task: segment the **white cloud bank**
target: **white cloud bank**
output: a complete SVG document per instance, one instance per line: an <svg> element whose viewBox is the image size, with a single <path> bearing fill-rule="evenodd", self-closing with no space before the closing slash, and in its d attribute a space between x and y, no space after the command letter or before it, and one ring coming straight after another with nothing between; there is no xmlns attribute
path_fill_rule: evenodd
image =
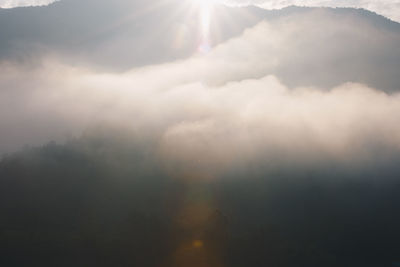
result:
<svg viewBox="0 0 400 267"><path fill-rule="evenodd" d="M400 22L400 0L226 0L226 2L232 4L247 5L252 4L268 9L278 9L290 6L292 5L310 7L340 7L363 8L372 11L398 22Z"/></svg>
<svg viewBox="0 0 400 267"><path fill-rule="evenodd" d="M333 49L349 49L344 45L327 49L307 48L309 43L322 37L327 25L331 25L329 32L335 36L373 35L376 40L383 38L376 29L349 27L350 23L337 23L330 17L324 19L318 11L316 20L295 20L286 19L272 23L262 22L240 36L216 47L206 55L197 55L182 61L139 68L123 73L98 72L92 69L69 65L57 59L51 59L43 65L32 67L3 62L0 67L0 152L13 151L24 145L40 145L51 140L62 141L68 136L80 136L86 129L99 125L111 125L129 129L128 139L151 140L168 166L211 171L232 164L236 165L259 160L273 164L282 160L300 164L333 160L349 162L376 159L380 153L389 154L400 152L400 93L385 93L377 88L344 80L342 85L324 89L317 86L288 87L268 71L278 66L284 68L305 57L309 62L321 56L336 58L335 54L327 53ZM320 76L319 72L310 72L310 67L300 71L295 68L295 75ZM312 31L295 34L303 24ZM352 58L341 52L349 65L353 63ZM307 27L317 21L318 27Z"/></svg>
<svg viewBox="0 0 400 267"><path fill-rule="evenodd" d="M389 95L360 84L349 83L324 92L316 88L305 88L289 89L272 76L229 83L218 87L208 86L197 81L185 81L181 79L202 66L200 62L183 62L133 71L122 75L101 73L51 63L43 68L30 72L2 65L1 86L9 85L12 90L2 91L0 99L1 147L3 151L17 148L23 144L38 145L54 140L61 141L68 135L78 136L89 127L105 126L128 130L127 140L139 138L144 144L149 141L156 145L160 154L168 166L179 166L178 172L194 171L212 173L222 168L261 160L273 165L282 161L303 165L329 161L338 162L363 162L374 159L380 151L388 155L400 152L400 94Z"/></svg>
<svg viewBox="0 0 400 267"><path fill-rule="evenodd" d="M284 28L291 28L291 24L283 24L272 39L271 26L263 22L241 36L215 48L207 55L198 55L186 60L136 69L123 73L100 73L93 70L71 66L51 61L43 66L30 69L4 63L0 68L0 126L0 151L14 150L24 144L39 145L52 140L61 141L68 135L78 136L88 128L99 125L112 125L136 132L130 137L145 140L151 137L163 158L167 160L169 166L180 166L184 168L213 171L228 165L262 160L273 164L282 160L300 164L332 160L351 162L374 159L379 151L390 154L400 152L400 97L398 93L388 94L361 84L347 83L327 90L316 87L289 88L280 82L275 76L268 74L260 76L259 69L266 69L260 60L260 49L266 49L264 36L271 40L287 42ZM269 64L275 64L272 58Z"/></svg>
<svg viewBox="0 0 400 267"><path fill-rule="evenodd" d="M28 6L40 6L47 5L56 1L52 0L0 0L0 7L3 8L10 8Z"/></svg>

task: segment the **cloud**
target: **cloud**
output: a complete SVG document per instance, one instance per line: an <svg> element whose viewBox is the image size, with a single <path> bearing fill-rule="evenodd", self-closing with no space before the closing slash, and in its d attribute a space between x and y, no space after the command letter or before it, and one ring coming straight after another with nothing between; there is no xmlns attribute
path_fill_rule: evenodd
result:
<svg viewBox="0 0 400 267"><path fill-rule="evenodd" d="M252 4L268 9L278 9L294 5L298 6L315 7L342 7L363 8L375 12L379 14L387 17L395 21L400 22L400 2L397 0L383 0L385 1L377 0L227 0L226 2L230 4L241 5L247 5Z"/></svg>
<svg viewBox="0 0 400 267"><path fill-rule="evenodd" d="M318 9L281 16L269 22L264 21L246 31L240 36L221 43L205 54L200 53L179 61L134 68L123 72L101 71L89 66L71 64L58 55L47 54L39 65L27 65L11 61L3 61L0 68L0 121L1 125L0 152L14 151L24 145L38 145L54 140L60 142L100 127L123 128L129 140L138 138L155 147L167 166L180 166L176 172L185 173L187 168L207 171L209 176L221 169L263 159L273 165L282 162L304 165L325 162L348 162L374 161L379 155L390 158L400 150L399 106L398 81L399 35L391 27L371 25L368 19L351 10L340 12Z"/></svg>
<svg viewBox="0 0 400 267"><path fill-rule="evenodd" d="M305 10L304 13L295 11L270 21L265 21L250 29L246 30L240 38L235 38L217 47L211 53L210 57L213 63L208 67L213 68L222 62L224 55L237 64L228 65L209 77L213 82L223 83L231 77L238 79L243 79L251 77L262 77L272 73L290 87L307 86L314 86L322 88L330 88L349 81L364 83L387 92L396 92L399 88L400 82L398 73L400 58L400 33L396 27L392 28L384 23L371 24L369 16L359 16L356 11L348 10L336 11L320 9L314 10ZM225 74L231 72L230 77L225 78ZM356 28L350 25L358 25ZM314 21L318 21L317 26Z"/></svg>
<svg viewBox="0 0 400 267"><path fill-rule="evenodd" d="M40 69L25 71L11 68L7 71L2 67L1 88L7 88L6 83L11 89L2 91L0 120L2 127L1 140L2 150L13 149L23 144L39 145L51 140L61 141L69 136L78 136L86 130L100 125L125 129L128 133L132 132L132 138L139 138L157 146L168 166L181 166L183 174L187 168L194 170L209 170L212 174L222 168L262 159L273 164L283 161L301 165L328 160L347 162L374 159L378 150L396 154L400 149L400 98L398 94L389 95L361 84L345 84L327 91L316 88L303 88L289 89L273 76L227 83L221 86L209 86L197 80L185 79L203 66L193 58L193 62L180 62L119 74L96 73L91 71L52 63ZM201 75L211 75L214 69Z"/></svg>
<svg viewBox="0 0 400 267"><path fill-rule="evenodd" d="M0 8L10 8L28 6L40 6L47 5L56 1L52 0L0 0Z"/></svg>

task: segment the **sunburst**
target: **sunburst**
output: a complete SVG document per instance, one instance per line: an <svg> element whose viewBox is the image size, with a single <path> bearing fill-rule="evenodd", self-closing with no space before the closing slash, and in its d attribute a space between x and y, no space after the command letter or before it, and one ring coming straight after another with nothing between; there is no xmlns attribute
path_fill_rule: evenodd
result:
<svg viewBox="0 0 400 267"><path fill-rule="evenodd" d="M199 50L204 53L209 51L211 46L210 41L210 33L211 19L214 6L215 5L217 4L218 0L192 0L199 9L199 18L200 22L199 24L201 28L201 41L199 46Z"/></svg>

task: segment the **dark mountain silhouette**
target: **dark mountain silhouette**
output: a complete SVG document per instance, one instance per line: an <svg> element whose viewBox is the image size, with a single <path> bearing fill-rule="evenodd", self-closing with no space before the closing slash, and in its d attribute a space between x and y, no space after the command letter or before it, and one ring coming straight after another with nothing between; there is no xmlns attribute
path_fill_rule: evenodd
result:
<svg viewBox="0 0 400 267"><path fill-rule="evenodd" d="M36 64L43 58L58 58L70 64L90 66L99 70L122 71L137 67L183 59L197 53L201 39L201 26L200 10L195 8L190 0L147 1L63 0L44 7L26 7L0 11L0 60L13 61ZM284 34L286 27L293 27L293 32L283 46L278 44L274 49L260 47L257 53L266 61L276 58L273 66L260 70L251 76L255 78L273 73L290 86L316 86L327 88L347 82L361 82L388 92L397 91L400 87L399 73L400 65L400 25L381 16L362 9L332 8L313 8L291 7L280 10L265 10L255 7L235 7L216 6L213 11L211 22L210 43L215 46L240 35L247 29L265 20Z"/></svg>
<svg viewBox="0 0 400 267"><path fill-rule="evenodd" d="M119 0L115 1L95 0L78 1L72 0L63 0L44 7L26 7L0 11L0 35L4 37L0 43L0 58L14 57L22 60L27 58L41 56L51 53L64 55L108 68L125 69L133 67L164 62L186 57L196 52L201 36L199 9L194 8L190 1L173 0L163 1L131 1ZM229 16L229 25L224 25L224 29L217 38L215 35L211 43L216 44L239 34L246 28L252 26L261 20L266 11L253 7L240 9L219 6L216 12ZM183 34L182 43L176 46L176 38Z"/></svg>
<svg viewBox="0 0 400 267"><path fill-rule="evenodd" d="M203 193L187 198L190 182L169 176L149 152L136 145L121 147L111 140L90 138L73 141L66 145L50 144L5 157L0 164L0 208L2 212L0 223L1 253L0 262L1 266L116 266L179 266L190 263L194 266L207 266L211 264L225 266L368 266L372 267L389 266L398 260L400 186L398 182L400 171L399 166L388 161L350 170L339 166L292 169L287 165L279 170L271 172L262 166L227 174L214 181L196 181L196 186L204 187ZM195 203L208 203L210 211L203 222L197 221L195 227L179 222L180 209L188 203L194 217L203 210ZM252 172L252 177L240 175Z"/></svg>

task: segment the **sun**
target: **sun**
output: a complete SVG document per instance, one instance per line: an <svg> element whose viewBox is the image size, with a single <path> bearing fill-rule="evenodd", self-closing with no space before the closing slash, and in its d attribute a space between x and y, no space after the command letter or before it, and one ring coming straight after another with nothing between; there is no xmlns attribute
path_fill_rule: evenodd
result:
<svg viewBox="0 0 400 267"><path fill-rule="evenodd" d="M200 22L202 29L203 35L208 35L210 26L210 22L214 5L217 3L217 0L193 0L198 7L200 12Z"/></svg>
<svg viewBox="0 0 400 267"><path fill-rule="evenodd" d="M210 33L212 27L211 23L214 11L214 7L218 4L222 3L222 0L190 0L194 8L198 13L199 24L200 30L200 42L198 48L200 52L205 53L210 51L212 45Z"/></svg>
<svg viewBox="0 0 400 267"><path fill-rule="evenodd" d="M218 0L191 0L197 5L203 7L211 7L219 2Z"/></svg>

